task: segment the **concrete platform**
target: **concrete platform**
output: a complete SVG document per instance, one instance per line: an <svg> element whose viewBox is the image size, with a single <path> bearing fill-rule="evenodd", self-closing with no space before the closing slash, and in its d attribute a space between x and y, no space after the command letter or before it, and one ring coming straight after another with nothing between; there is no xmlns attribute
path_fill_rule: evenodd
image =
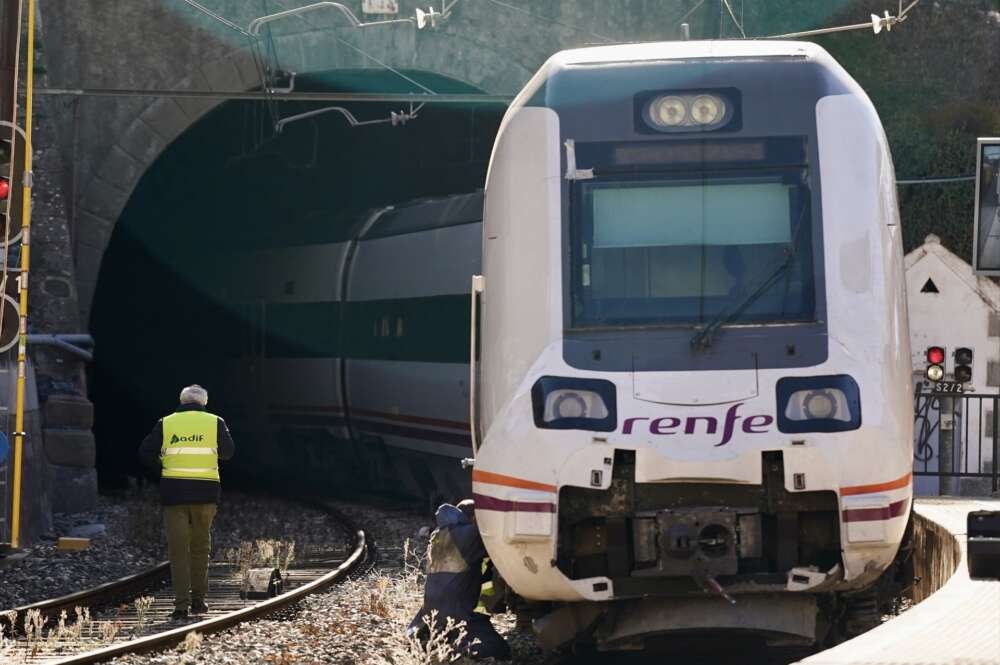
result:
<svg viewBox="0 0 1000 665"><path fill-rule="evenodd" d="M914 505L917 513L942 526L955 536L961 550L961 559L952 577L935 593L898 617L850 641L799 662L811 665L1000 665L1000 581L973 580L969 578L966 560L966 516L972 510L1000 510L1000 499L983 499L936 497L918 499Z"/></svg>

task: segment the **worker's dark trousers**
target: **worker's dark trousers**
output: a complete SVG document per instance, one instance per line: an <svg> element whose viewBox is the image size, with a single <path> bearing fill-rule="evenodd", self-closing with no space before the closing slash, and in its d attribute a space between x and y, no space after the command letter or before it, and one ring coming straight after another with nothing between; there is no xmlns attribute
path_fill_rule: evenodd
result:
<svg viewBox="0 0 1000 665"><path fill-rule="evenodd" d="M171 578L175 596L175 608L186 611L192 601L203 601L208 591L208 563L211 546L211 525L217 509L216 504L183 504L164 507L164 513L171 573Z"/></svg>

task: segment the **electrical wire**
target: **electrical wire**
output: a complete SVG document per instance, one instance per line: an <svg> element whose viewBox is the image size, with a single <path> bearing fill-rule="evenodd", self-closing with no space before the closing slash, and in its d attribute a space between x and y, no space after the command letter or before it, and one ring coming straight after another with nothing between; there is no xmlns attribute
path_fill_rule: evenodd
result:
<svg viewBox="0 0 1000 665"><path fill-rule="evenodd" d="M678 23L682 23L686 19L704 4L706 0L700 0L690 9L679 19L678 18Z"/></svg>
<svg viewBox="0 0 1000 665"><path fill-rule="evenodd" d="M362 49L335 35L337 41L376 63L387 70L405 80L429 94L436 94L435 91L427 87L410 77L406 75Z"/></svg>
<svg viewBox="0 0 1000 665"><path fill-rule="evenodd" d="M612 43L618 40L597 33L571 25L550 17L535 14L525 9L507 3L500 0L486 0L494 4L509 9L552 24L559 25L568 29L584 34L588 34L609 43Z"/></svg>
<svg viewBox="0 0 1000 665"><path fill-rule="evenodd" d="M897 179L895 184L900 185L923 184L952 183L973 181L977 178L973 175L968 176L942 177L935 177L908 179Z"/></svg>
<svg viewBox="0 0 1000 665"><path fill-rule="evenodd" d="M732 20L740 32L743 39L746 39L746 34L743 27L739 22L736 17L729 0L722 0L723 5L728 12Z"/></svg>
<svg viewBox="0 0 1000 665"><path fill-rule="evenodd" d="M182 0L183 2L231 28L239 32L245 36L251 36L248 32L241 27L217 13L212 11L194 0Z"/></svg>
<svg viewBox="0 0 1000 665"><path fill-rule="evenodd" d="M913 0L906 8L901 10L898 16L892 17L887 14L885 19L879 19L873 14L873 20L868 22L843 26L811 30L764 37L766 39L795 39L849 31L875 29L876 35L884 27L888 32L894 25L904 22L907 18L907 13L921 1Z"/></svg>

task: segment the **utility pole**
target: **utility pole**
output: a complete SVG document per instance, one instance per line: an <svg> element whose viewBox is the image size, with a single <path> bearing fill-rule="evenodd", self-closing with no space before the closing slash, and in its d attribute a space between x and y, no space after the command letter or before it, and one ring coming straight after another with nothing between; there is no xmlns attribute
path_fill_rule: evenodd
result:
<svg viewBox="0 0 1000 665"><path fill-rule="evenodd" d="M942 396L939 400L939 448L938 452L939 466L938 470L940 474L939 494L943 496L951 496L956 494L955 490L956 480L953 474L955 470L955 398Z"/></svg>
<svg viewBox="0 0 1000 665"><path fill-rule="evenodd" d="M24 128L25 138L23 191L21 229L22 233L20 257L21 263L18 285L19 297L19 341L17 347L17 374L14 461L14 475L11 544L13 548L19 547L20 504L22 453L25 434L24 427L24 406L26 389L28 290L30 255L30 234L32 167L32 137L34 42L36 0L27 0L26 92L25 99Z"/></svg>
<svg viewBox="0 0 1000 665"><path fill-rule="evenodd" d="M17 118L17 90L22 0L0 0L0 122L4 123L0 128L0 137L10 140L7 144L11 152L7 172L0 175L8 184L18 181L14 174L21 155L14 154L19 143L15 129ZM0 312L0 326L4 313L14 317L16 312L6 312L6 293L8 266L8 241L12 224L11 214L16 208L13 187L8 187L8 194L0 204L3 228L0 233L4 240L0 251L4 252L0 258L3 277L0 281ZM18 487L12 489L11 496L2 497L4 501L10 500L10 544L15 547L15 529L19 527L19 501L13 497ZM13 465L15 484L19 486L20 476L20 450L15 450ZM0 542L7 541L8 533L0 533ZM3 477L4 487L7 487L7 479Z"/></svg>

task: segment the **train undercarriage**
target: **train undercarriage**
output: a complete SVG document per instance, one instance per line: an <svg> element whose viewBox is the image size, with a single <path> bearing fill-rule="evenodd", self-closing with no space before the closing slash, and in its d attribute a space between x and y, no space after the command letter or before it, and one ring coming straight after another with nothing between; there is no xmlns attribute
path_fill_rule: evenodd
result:
<svg viewBox="0 0 1000 665"><path fill-rule="evenodd" d="M560 490L557 556L552 563L570 580L609 578L616 598L610 602L530 603L507 590L508 605L524 618L530 618L543 647L557 649L583 644L602 649L644 648L649 641L664 635L718 633L753 635L770 645L795 647L833 644L877 625L884 613L891 612L913 578L909 565L909 531L892 566L846 582L842 568L838 498L834 491L786 491L782 452L762 452L763 484L754 486L707 483L635 483L635 453L618 450L615 455L614 474L609 490L565 487Z"/></svg>

